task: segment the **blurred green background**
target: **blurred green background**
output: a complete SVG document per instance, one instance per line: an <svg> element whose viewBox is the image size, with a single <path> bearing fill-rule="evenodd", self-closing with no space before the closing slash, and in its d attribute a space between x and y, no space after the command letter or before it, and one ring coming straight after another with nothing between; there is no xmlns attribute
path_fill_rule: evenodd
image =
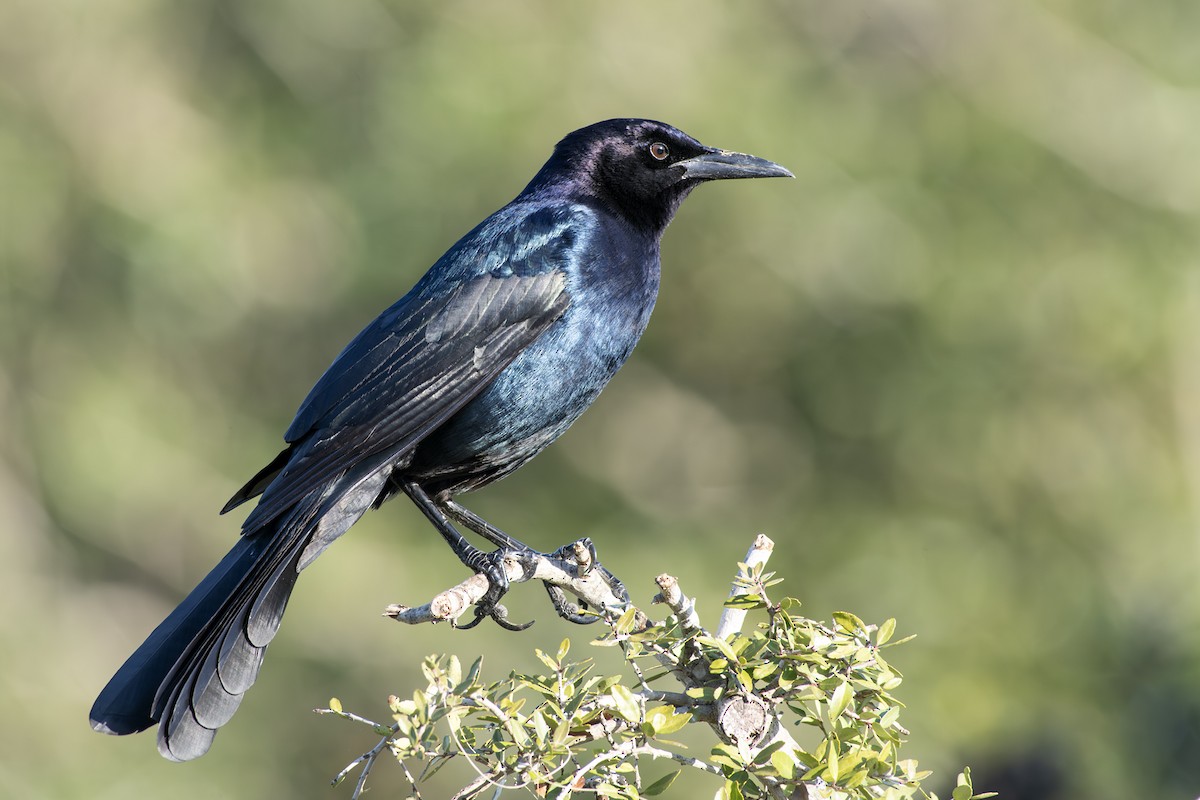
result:
<svg viewBox="0 0 1200 800"><path fill-rule="evenodd" d="M1200 794L1197 501L1200 496L1200 133L1200 5L1193 2L878 0L563 3L93 0L8 0L0 5L0 796L31 798L348 797L324 783L370 742L356 729L309 713L335 694L352 710L383 712L385 695L412 691L420 658L433 650L484 656L497 677L570 633L581 644L591 635L553 619L539 589L518 590L515 613L540 617L532 632L405 630L377 618L385 603L422 601L463 574L431 529L402 501L370 515L304 576L260 682L206 759L181 767L160 760L151 735L113 739L90 733L86 710L113 670L234 541L239 519L215 516L230 493L275 454L298 401L351 335L403 292L456 238L519 191L565 132L610 116L645 116L669 121L708 143L756 153L791 167L798 179L702 187L666 233L660 306L634 359L587 416L539 460L467 504L532 544L550 548L586 533L643 602L656 572L671 570L714 616L735 563L758 531L778 541L773 564L813 617L844 608L876 622L893 615L916 640L895 652L913 755L947 784L963 762L1008 798L1156 798L1190 800ZM398 771L382 765L374 795L403 796Z"/></svg>

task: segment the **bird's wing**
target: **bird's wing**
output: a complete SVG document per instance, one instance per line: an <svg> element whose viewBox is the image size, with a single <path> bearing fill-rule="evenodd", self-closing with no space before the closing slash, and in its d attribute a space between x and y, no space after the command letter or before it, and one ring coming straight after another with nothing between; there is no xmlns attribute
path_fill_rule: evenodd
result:
<svg viewBox="0 0 1200 800"><path fill-rule="evenodd" d="M418 287L364 330L340 355L310 393L285 437L292 445L230 501L227 509L263 491L263 498L244 524L244 531L256 530L310 492L319 491L335 476L354 468L368 467L363 476L403 454L462 407L565 312L570 300L563 267L575 241L569 225L561 225L557 236L542 230L517 252L509 251L504 269L465 279L444 293Z"/></svg>

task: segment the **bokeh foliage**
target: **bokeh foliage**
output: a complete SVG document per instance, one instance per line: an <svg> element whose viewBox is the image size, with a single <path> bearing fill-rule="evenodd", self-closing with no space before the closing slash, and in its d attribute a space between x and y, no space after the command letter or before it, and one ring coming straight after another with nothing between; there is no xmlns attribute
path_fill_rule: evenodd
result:
<svg viewBox="0 0 1200 800"><path fill-rule="evenodd" d="M0 793L23 797L191 797L330 796L322 784L346 756L307 709L335 694L357 708L414 681L419 655L450 650L518 660L568 634L532 591L515 609L542 620L518 643L500 632L400 631L375 619L387 602L422 601L461 573L417 514L397 503L370 517L305 575L259 685L208 758L184 768L159 761L148 737L109 741L86 730L85 711L110 672L228 547L238 523L214 515L229 494L268 459L302 395L349 337L409 286L455 238L519 191L563 132L608 116L648 116L674 123L706 142L757 153L791 167L798 179L700 189L666 235L662 300L634 362L564 440L516 476L470 500L473 508L534 544L552 548L585 532L599 543L604 562L633 586L668 568L691 586L718 580L749 534L763 530L778 541L773 564L815 615L846 607L919 633L903 659L912 753L944 776L970 762L983 789L1015 774L1044 788L1006 797L1196 797L1200 732L1196 503L1200 486L1199 160L1200 6L1192 2L883 0L615 3L10 0L0 5L0 602Z"/></svg>

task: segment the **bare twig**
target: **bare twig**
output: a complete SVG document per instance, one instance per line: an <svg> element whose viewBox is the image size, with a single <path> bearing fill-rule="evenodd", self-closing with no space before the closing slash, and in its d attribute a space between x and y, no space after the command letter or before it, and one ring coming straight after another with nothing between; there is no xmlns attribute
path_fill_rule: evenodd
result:
<svg viewBox="0 0 1200 800"><path fill-rule="evenodd" d="M684 708L689 709L700 705L696 699L692 698L681 692L671 692L651 690L646 689L638 693L648 701L653 702L659 702L674 706L678 708Z"/></svg>
<svg viewBox="0 0 1200 800"><path fill-rule="evenodd" d="M768 537L760 533L755 539L745 558L746 571L751 574L756 565L766 563L772 554L774 542ZM723 639L734 633L739 632L747 614L746 609L730 608L726 607L723 612L716 631L716 638ZM735 581L731 589L730 598L745 594L749 590Z"/></svg>
<svg viewBox="0 0 1200 800"><path fill-rule="evenodd" d="M704 631L696 610L695 601L684 594L675 577L665 573L659 575L655 580L661 592L654 598L653 602L666 604L677 616L684 631L691 633L699 633Z"/></svg>
<svg viewBox="0 0 1200 800"><path fill-rule="evenodd" d="M636 744L633 740L614 745L610 750L599 754L590 761L579 767L567 785L573 788L584 786L584 776L603 763L638 755L645 755L655 758L667 758L683 765L713 774L720 775L722 771L715 765L645 744Z"/></svg>
<svg viewBox="0 0 1200 800"><path fill-rule="evenodd" d="M352 795L352 800L358 800L364 792L367 778L376 760L383 751L391 746L393 736L399 725L392 725L388 733L372 748L355 759L342 769L332 781L332 785L336 785L361 764L361 771ZM331 708L313 709L318 714L330 714L373 727L376 731L389 730L388 727L354 713ZM420 797L416 784L409 775L416 797Z"/></svg>

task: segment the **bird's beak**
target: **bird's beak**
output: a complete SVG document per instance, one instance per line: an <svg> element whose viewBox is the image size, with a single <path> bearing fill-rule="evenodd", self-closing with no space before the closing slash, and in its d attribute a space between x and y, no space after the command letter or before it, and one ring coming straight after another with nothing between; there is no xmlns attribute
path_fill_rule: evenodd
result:
<svg viewBox="0 0 1200 800"><path fill-rule="evenodd" d="M716 150L678 162L674 166L684 168L684 179L707 180L775 177L795 177L789 170L773 162L752 155L722 150Z"/></svg>

